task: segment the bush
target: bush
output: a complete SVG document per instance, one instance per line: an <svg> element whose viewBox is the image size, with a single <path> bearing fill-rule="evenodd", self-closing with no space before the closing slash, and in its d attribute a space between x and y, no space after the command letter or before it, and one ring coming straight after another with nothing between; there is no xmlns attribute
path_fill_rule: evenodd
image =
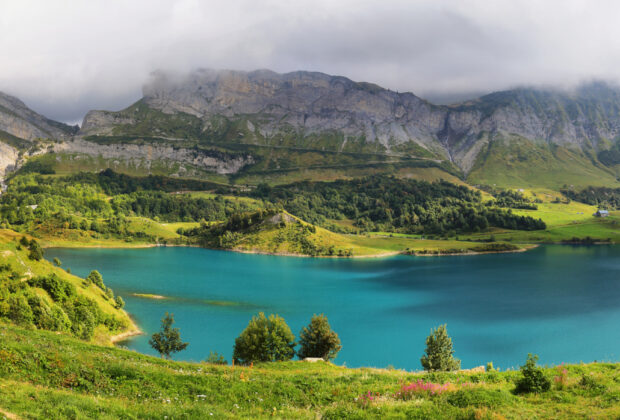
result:
<svg viewBox="0 0 620 420"><path fill-rule="evenodd" d="M308 357L320 357L327 361L334 359L341 348L339 336L331 329L327 318L323 314L312 317L309 325L302 328L299 339L299 343L301 347L297 355L301 359Z"/></svg>
<svg viewBox="0 0 620 420"><path fill-rule="evenodd" d="M539 393L548 391L551 386L551 381L546 377L542 368L537 366L538 356L529 353L525 365L521 366L520 370L523 376L517 382L515 392L518 393Z"/></svg>
<svg viewBox="0 0 620 420"><path fill-rule="evenodd" d="M427 337L425 355L422 356L421 363L424 369L428 371L451 371L460 369L460 360L453 357L454 353L451 339L448 335L446 325L444 324L433 330L431 330L431 334Z"/></svg>
<svg viewBox="0 0 620 420"><path fill-rule="evenodd" d="M32 324L34 320L34 316L32 311L29 305L26 297L22 295L10 295L8 299L9 310L8 313L8 318L18 325L27 326Z"/></svg>
<svg viewBox="0 0 620 420"><path fill-rule="evenodd" d="M103 279L101 275L97 270L94 270L90 272L90 273L86 278L86 280L94 284L103 290L105 290L105 285L104 287Z"/></svg>
<svg viewBox="0 0 620 420"><path fill-rule="evenodd" d="M227 365L228 363L229 362L225 359L223 355L216 352L210 352L209 356L203 361L206 363L220 365Z"/></svg>
<svg viewBox="0 0 620 420"><path fill-rule="evenodd" d="M28 248L30 252L28 256L28 258L32 260L39 261L43 258L43 250L39 244L33 238L30 242L30 243Z"/></svg>
<svg viewBox="0 0 620 420"><path fill-rule="evenodd" d="M120 309L124 308L125 304L125 303L121 296L116 296L114 300L115 304L116 309Z"/></svg>
<svg viewBox="0 0 620 420"><path fill-rule="evenodd" d="M233 353L233 360L240 363L283 361L290 360L295 354L295 338L284 319L277 315L271 314L268 319L262 312L252 318L247 327L235 341Z"/></svg>
<svg viewBox="0 0 620 420"><path fill-rule="evenodd" d="M595 378L589 375L583 374L580 380L579 385L583 388L589 391L593 395L600 395L606 391L606 386L597 382Z"/></svg>

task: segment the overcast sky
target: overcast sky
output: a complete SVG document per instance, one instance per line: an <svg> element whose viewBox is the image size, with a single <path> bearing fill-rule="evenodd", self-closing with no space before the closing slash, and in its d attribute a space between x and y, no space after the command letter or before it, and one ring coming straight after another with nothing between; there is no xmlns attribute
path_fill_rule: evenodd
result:
<svg viewBox="0 0 620 420"><path fill-rule="evenodd" d="M568 86L594 78L620 82L620 1L531 0L525 1L475 0L471 1L409 0L350 1L346 0L114 0L60 1L0 0L0 90L18 96L38 112L63 121L79 121L89 109L121 109L140 97L141 87L154 69L183 72L202 67L249 70L267 68L277 71L311 70L346 76L357 81L370 81L394 90L411 91L420 96L443 100L508 88L517 85L551 85Z"/></svg>

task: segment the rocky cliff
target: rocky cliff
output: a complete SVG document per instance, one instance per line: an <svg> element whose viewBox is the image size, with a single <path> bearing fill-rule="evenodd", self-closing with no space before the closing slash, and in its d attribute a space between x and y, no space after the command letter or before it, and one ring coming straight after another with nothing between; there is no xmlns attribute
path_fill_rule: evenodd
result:
<svg viewBox="0 0 620 420"><path fill-rule="evenodd" d="M45 138L62 140L68 138L77 132L79 127L75 126L71 126L55 121L49 119L31 110L20 100L12 96L0 92L0 131L7 133L10 135L27 141L39 138Z"/></svg>
<svg viewBox="0 0 620 420"><path fill-rule="evenodd" d="M496 138L523 138L537 145L556 145L590 153L609 148L618 138L620 126L620 94L618 90L603 84L589 85L570 93L530 89L520 89L491 94L469 102L452 106L436 106L410 93L399 93L368 83L357 83L343 77L307 72L280 74L265 70L251 72L200 70L182 78L174 78L159 72L143 89L144 97L140 102L120 112L92 111L87 114L80 132L81 136L146 135L182 139L192 138L207 142L218 141L310 148L325 150L374 151L389 154L409 153L449 160L466 172L471 170L483 150Z"/></svg>

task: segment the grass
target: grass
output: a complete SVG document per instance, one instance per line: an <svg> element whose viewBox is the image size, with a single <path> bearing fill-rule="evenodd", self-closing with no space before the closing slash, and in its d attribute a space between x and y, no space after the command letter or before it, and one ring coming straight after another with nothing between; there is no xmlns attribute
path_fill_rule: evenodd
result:
<svg viewBox="0 0 620 420"><path fill-rule="evenodd" d="M616 178L614 171L599 164L595 164L593 160L582 152L558 146L551 146L536 144L526 139L515 136L495 139L482 151L467 178L468 182L472 184L483 184L506 188L538 188L542 187L559 190L565 185L571 185L579 189L588 186L620 186L620 182Z"/></svg>
<svg viewBox="0 0 620 420"><path fill-rule="evenodd" d="M610 241L614 243L620 243L620 211L611 211L609 217L601 218L593 216L598 207L573 201L556 203L555 199L566 200L561 194L547 189L524 190L525 195L541 199L544 203L537 203L538 210L513 210L514 213L541 219L548 225L544 231L513 231L497 229L491 232L497 240L509 240L522 243L557 243L571 240L575 238L583 239L588 237L601 241ZM463 237L476 240L490 237L490 232L470 235L463 235Z"/></svg>
<svg viewBox="0 0 620 420"><path fill-rule="evenodd" d="M26 419L50 418L61 419L129 419L166 418L171 419L234 418L333 419L356 418L450 419L617 418L620 414L620 363L592 363L544 369L548 378L561 377L562 381L555 380L551 391L540 394L514 394L515 382L520 376L520 372L482 372L426 373L366 368L352 369L327 363L285 362L257 364L251 367L168 361L125 350L88 344L63 335L0 325L0 409ZM406 401L394 397L401 385L419 381L447 384L446 391L436 395L420 394ZM363 398L369 391L373 396L372 400Z"/></svg>
<svg viewBox="0 0 620 420"><path fill-rule="evenodd" d="M4 263L9 263L14 271L18 272L23 278L47 275L53 273L62 279L67 281L75 286L78 293L94 300L104 313L111 314L123 321L129 326L127 331L138 329L125 311L116 309L103 293L102 290L93 284L84 287L84 280L74 275L70 274L63 269L55 266L46 260L35 261L28 258L28 250L24 249L18 249L18 241L23 235L17 233L10 230L0 229L0 260ZM94 338L94 342L109 344L111 335L103 326L97 328ZM39 293L46 293L42 288Z"/></svg>

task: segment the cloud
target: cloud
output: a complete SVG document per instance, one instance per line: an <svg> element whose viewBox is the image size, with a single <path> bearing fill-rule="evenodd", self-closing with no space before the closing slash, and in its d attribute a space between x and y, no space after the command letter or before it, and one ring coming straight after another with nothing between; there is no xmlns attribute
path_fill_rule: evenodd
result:
<svg viewBox="0 0 620 420"><path fill-rule="evenodd" d="M155 68L183 73L199 67L243 69L269 68L277 71L314 70L372 82L398 91L412 91L418 95L438 98L461 97L471 92L486 92L518 85L536 85L571 86L582 80L596 78L620 82L620 26L615 22L620 14L620 3L612 1L549 0L545 1L471 0L467 1L409 0L372 1L284 0L166 0L102 0L76 1L46 0L0 0L0 90L19 96L37 111L64 121L79 121L88 109L120 109L139 98L141 86Z"/></svg>

